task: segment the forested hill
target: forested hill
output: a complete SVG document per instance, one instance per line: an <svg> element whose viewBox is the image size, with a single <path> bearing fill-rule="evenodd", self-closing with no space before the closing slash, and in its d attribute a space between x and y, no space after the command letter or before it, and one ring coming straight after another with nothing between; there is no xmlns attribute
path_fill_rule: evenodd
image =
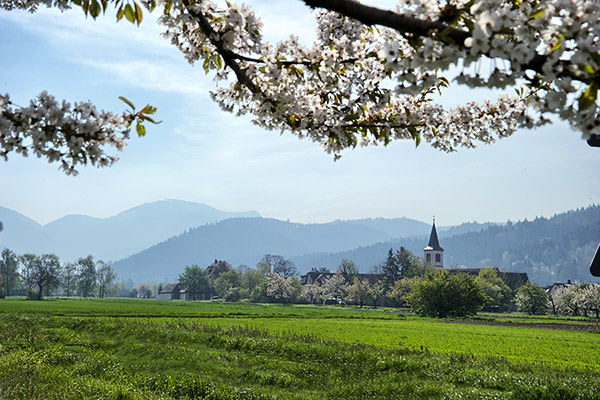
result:
<svg viewBox="0 0 600 400"><path fill-rule="evenodd" d="M526 272L530 278L541 284L574 280L589 281L593 280L589 272L589 264L600 241L600 206L596 205L556 215L550 218L539 218L501 225L491 225L479 232L470 232L441 239L440 243L444 250L444 262L446 267L464 266L469 267L493 266L507 271ZM344 258L351 259L360 265L362 271L367 271L384 260L389 249L404 246L412 251L417 255L422 256L423 247L427 244L425 239L408 238L389 241L340 253L315 254L293 257L300 270L315 266L335 267Z"/></svg>
<svg viewBox="0 0 600 400"><path fill-rule="evenodd" d="M225 260L235 266L242 264L253 266L267 253L282 255L286 257L310 252L337 251L351 249L360 245L390 240L391 236L385 232L349 221L338 221L326 224L301 224L265 218L233 218L213 224L208 224L191 230L118 262L113 265L119 276L136 279L161 279L165 277L175 277L182 272L185 266L195 264L207 266L215 259Z"/></svg>
<svg viewBox="0 0 600 400"><path fill-rule="evenodd" d="M89 254L107 261L118 259L128 256L190 228L229 218L240 217L260 217L256 211L238 212L229 212L216 209L205 204L176 200L163 200L137 206L107 218L96 218L84 215L69 215L51 222L43 226L23 215L10 209L0 207L0 219L5 227L0 236L0 250L6 247L20 254L27 253L55 253L64 261L71 261Z"/></svg>

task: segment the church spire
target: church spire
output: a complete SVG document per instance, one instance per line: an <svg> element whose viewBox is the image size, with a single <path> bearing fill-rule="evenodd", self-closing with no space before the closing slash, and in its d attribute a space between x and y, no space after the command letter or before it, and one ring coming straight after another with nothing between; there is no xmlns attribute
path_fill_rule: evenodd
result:
<svg viewBox="0 0 600 400"><path fill-rule="evenodd" d="M427 263L432 263L435 267L439 268L443 268L443 254L444 250L440 246L436 229L435 222L435 216L433 217L433 223L428 245L424 249L424 258Z"/></svg>
<svg viewBox="0 0 600 400"><path fill-rule="evenodd" d="M430 246L432 250L443 251L443 248L440 246L437 234L435 223L435 217L434 215L432 229L430 235L428 246L429 248Z"/></svg>

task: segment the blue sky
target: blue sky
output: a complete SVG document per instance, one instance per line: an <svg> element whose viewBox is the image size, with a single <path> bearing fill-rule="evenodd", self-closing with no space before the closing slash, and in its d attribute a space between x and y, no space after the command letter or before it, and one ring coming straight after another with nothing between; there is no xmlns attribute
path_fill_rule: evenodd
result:
<svg viewBox="0 0 600 400"><path fill-rule="evenodd" d="M544 216L600 202L597 174L600 166L600 148L591 148L563 122L530 131L520 131L512 137L487 146L445 154L422 144L417 150L412 142L396 142L387 147L359 148L345 152L337 163L316 144L255 127L248 118L239 118L219 110L207 94L215 85L202 69L188 64L178 50L161 37L156 15L146 15L140 29L126 22L114 23L114 12L95 21L85 18L80 10L64 12L42 9L33 14L19 11L0 11L0 93L9 93L13 102L23 105L43 90L71 102L91 100L102 108L116 112L126 108L117 96L125 96L140 107L148 103L158 107L157 117L164 123L149 127L145 138L132 137L117 163L109 168L81 167L79 177L67 177L55 165L39 159L10 154L8 162L0 161L0 206L14 209L44 224L67 214L84 214L104 218L139 204L164 199L178 199L199 202L230 211L256 210L264 216L301 222L318 222L369 217L409 217L429 222L434 213L440 226L470 221L505 221ZM294 33L309 41L315 26L310 12L299 0L272 1L250 1L265 24L265 36L273 41ZM496 93L478 92L456 85L440 100L445 103L495 97Z"/></svg>

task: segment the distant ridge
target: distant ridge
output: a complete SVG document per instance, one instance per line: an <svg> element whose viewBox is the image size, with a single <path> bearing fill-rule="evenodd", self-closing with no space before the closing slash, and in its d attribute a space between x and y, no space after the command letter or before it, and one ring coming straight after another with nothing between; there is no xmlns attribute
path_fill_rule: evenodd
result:
<svg viewBox="0 0 600 400"><path fill-rule="evenodd" d="M531 279L542 285L558 282L577 281L589 281L600 282L589 273L589 264L600 241L600 206L593 205L588 207L557 214L549 218L539 217L531 221L509 222L505 224L486 223L484 229L467 230L471 228L479 228L482 224L468 223L439 232L440 242L445 251L444 256L445 267L449 268L458 266L479 267L493 266L509 272L526 272ZM427 243L427 236L396 239L341 252L329 252L298 255L291 257L301 271L316 267L328 267L334 269L342 259L351 259L361 267L361 271L367 272L376 265L384 261L388 250L403 246L418 256L422 256L424 247Z"/></svg>
<svg viewBox="0 0 600 400"><path fill-rule="evenodd" d="M120 277L143 281L175 279L186 265L196 264L206 266L218 259L227 261L234 266L245 265L254 266L265 253L278 254L294 260L300 273L314 267L335 269L342 259L351 259L359 265L361 272L367 272L384 260L388 250L404 247L421 257L431 228L431 224L406 218L348 220L317 224L303 224L260 217L257 212L228 213L203 204L174 200L166 200L141 205L105 219L79 215L69 215L43 226L17 212L0 207L0 219L4 224L4 231L0 233L0 248L8 247L20 254L54 252L65 262L90 254L108 261L117 261L113 265ZM526 272L530 278L541 284L571 280L594 281L588 270L590 260L600 240L600 206L594 205L545 218L541 217L512 223L469 222L456 226L437 227L440 243L445 250L445 267L478 267L493 266L507 271Z"/></svg>
<svg viewBox="0 0 600 400"><path fill-rule="evenodd" d="M228 212L216 209L205 204L176 200L162 200L137 206L107 218L97 218L84 215L68 215L42 226L34 221L12 210L0 207L0 221L3 221L4 229L0 236L0 247L8 247L19 253L29 252L40 253L52 252L57 254L65 262L90 254L105 260L116 260L126 257L191 228L233 217L261 217L257 211L237 212Z"/></svg>

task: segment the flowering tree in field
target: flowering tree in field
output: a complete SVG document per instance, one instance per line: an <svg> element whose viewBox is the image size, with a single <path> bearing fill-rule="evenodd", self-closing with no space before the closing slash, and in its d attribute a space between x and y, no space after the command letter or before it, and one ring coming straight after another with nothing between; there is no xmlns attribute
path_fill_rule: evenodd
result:
<svg viewBox="0 0 600 400"><path fill-rule="evenodd" d="M256 124L267 129L286 131L318 143L337 157L344 148L382 144L398 139L424 140L442 151L453 151L459 147L469 148L510 135L519 127L532 127L547 123L552 115L567 122L585 138L600 133L600 121L597 94L600 84L600 2L580 0L404 0L392 11L366 6L352 0L300 0L316 10L317 38L311 46L304 46L296 36L275 44L264 41L261 34L262 23L249 6L226 3L221 6L204 0L117 0L0 0L0 7L34 10L41 4L62 9L78 6L95 18L113 3L118 17L140 24L143 9L161 8L163 14L158 22L166 27L164 36L180 49L189 63L197 63L217 81L226 81L210 95L226 111L253 115ZM0 157L10 152L33 153L61 163L66 173L75 173L76 164L110 165L116 159L104 152L109 147L122 148L134 121L139 135L146 133L143 124L156 109L150 106L127 112L117 115L97 110L90 102L71 105L44 92L28 106L19 107L11 103L7 94L0 97ZM508 89L495 101L473 102L446 109L434 101L451 82L440 74L454 67L459 70L456 83L469 86Z"/></svg>
<svg viewBox="0 0 600 400"><path fill-rule="evenodd" d="M292 298L294 290L289 280L282 276L276 273L272 273L270 277L266 281L266 295L270 298L276 301L285 302L289 301Z"/></svg>

